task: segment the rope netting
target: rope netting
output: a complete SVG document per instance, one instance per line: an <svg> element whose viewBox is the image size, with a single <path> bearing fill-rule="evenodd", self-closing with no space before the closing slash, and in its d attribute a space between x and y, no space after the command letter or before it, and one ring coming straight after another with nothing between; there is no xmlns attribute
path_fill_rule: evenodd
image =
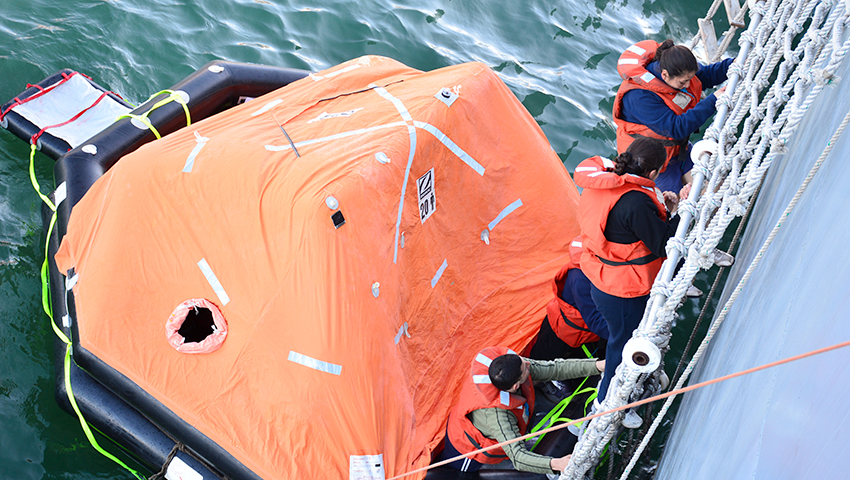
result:
<svg viewBox="0 0 850 480"><path fill-rule="evenodd" d="M681 220L677 233L667 244L668 257L652 289L644 316L630 341L634 345L648 345L662 357L667 352L677 310L698 271L713 266L713 252L733 220L745 214L773 160L786 151L785 146L797 129L809 107L827 85L833 82L837 70L850 47L850 39L845 39L845 30L850 22L850 1L788 0L753 1L749 0L750 26L739 38L740 53L729 69L726 93L717 99L718 111L703 140L695 145L694 183L689 198L679 205ZM625 412L619 411L591 420L580 437L568 467L560 476L561 480L590 477L606 446L618 432ZM612 410L660 391L659 377L664 364L651 372L624 355L599 411ZM755 266L762 257L758 254L718 316L674 388L678 389L684 384ZM626 480L675 397L670 397L660 411L620 478ZM833 140L820 157L795 198L799 197L833 145ZM791 202L762 249L767 247L784 219L797 202ZM840 136L847 119L835 134Z"/></svg>

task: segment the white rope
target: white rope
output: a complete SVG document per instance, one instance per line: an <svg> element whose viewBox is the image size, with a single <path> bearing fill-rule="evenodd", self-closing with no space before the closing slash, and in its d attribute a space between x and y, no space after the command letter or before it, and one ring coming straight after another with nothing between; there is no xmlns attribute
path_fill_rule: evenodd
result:
<svg viewBox="0 0 850 480"><path fill-rule="evenodd" d="M787 220L810 183L831 151L834 145L843 133L850 121L850 110L842 122L788 205L777 221L773 229L752 261L730 297L724 305L720 314L714 321L701 344L673 389L674 390L682 388L712 339L734 304L743 288L760 262L782 226ZM677 395L668 397L619 480L625 480L635 465L675 399Z"/></svg>
<svg viewBox="0 0 850 480"><path fill-rule="evenodd" d="M785 152L785 145L796 130L809 106L832 79L850 46L850 40L844 41L844 30L849 17L843 6L830 1L802 0L793 2L772 0L751 5L751 24L739 40L741 53L730 68L726 94L718 100L718 113L704 138L717 142L717 154L704 154L697 160L691 197L680 205L681 221L676 235L667 245L668 256L652 290L644 316L632 338L644 338L654 343L663 353L667 351L676 310L683 302L687 290L697 272L713 265L712 253L732 221L744 213L774 158ZM618 431L624 414L620 412L592 420L578 441L568 467L561 475L560 479L580 479L597 462L605 446ZM624 361L617 368L601 408L607 411L658 390L657 373L641 375ZM666 412L666 404L621 478L626 478ZM679 381L684 382L713 334L711 330ZM686 260L674 277L675 268L681 258ZM725 316L725 310L712 325L717 327ZM800 38L805 24L809 30Z"/></svg>

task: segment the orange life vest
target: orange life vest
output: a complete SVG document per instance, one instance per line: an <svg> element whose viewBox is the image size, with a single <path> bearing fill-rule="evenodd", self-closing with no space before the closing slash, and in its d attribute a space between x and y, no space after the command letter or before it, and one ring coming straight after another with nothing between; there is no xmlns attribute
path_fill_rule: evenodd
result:
<svg viewBox="0 0 850 480"><path fill-rule="evenodd" d="M449 415L447 427L447 434L452 445L461 453L465 453L496 444L496 440L484 436L472 423L467 415L475 410L485 408L500 408L508 410L516 416L520 433L525 435L528 425L528 421L532 414L535 398L531 375L521 387L522 396L497 389L491 384L488 371L490 363L499 356L514 352L504 347L488 347L479 352L472 362L470 375L463 387L459 401ZM490 450L468 457L480 463L494 464L504 460L508 457L502 448Z"/></svg>
<svg viewBox="0 0 850 480"><path fill-rule="evenodd" d="M660 135L644 125L625 121L622 117L622 99L627 92L636 89L643 89L655 92L676 115L680 115L696 106L702 95L702 83L695 75L691 80L686 93L670 86L647 70L647 65L653 61L659 44L651 39L636 43L625 50L618 60L618 72L623 79L615 98L613 109L613 118L617 128L617 153L623 153L636 138L642 136L660 139L667 150L667 161L661 171L665 169L670 160L679 154L682 147L687 145L688 139L675 139Z"/></svg>
<svg viewBox="0 0 850 480"><path fill-rule="evenodd" d="M660 219L667 221L667 214L662 195L652 180L631 174L618 175L613 172L614 162L596 155L581 162L575 171L574 178L576 184L584 189L579 199L579 222L582 234L583 252L581 259L581 267L583 272L597 288L608 294L624 298L633 298L648 294L665 257L656 257L641 240L627 245L607 241L604 234L609 212L624 193L631 191L640 191L649 196L656 205Z"/></svg>
<svg viewBox="0 0 850 480"><path fill-rule="evenodd" d="M599 337L588 328L580 313L575 307L564 301L561 297L569 271L579 267L580 258L582 253L582 245L580 235L572 241L570 247L570 262L561 269L553 280L552 284L555 296L547 306L547 319L552 329L559 338L571 347L578 348L583 344L598 341Z"/></svg>

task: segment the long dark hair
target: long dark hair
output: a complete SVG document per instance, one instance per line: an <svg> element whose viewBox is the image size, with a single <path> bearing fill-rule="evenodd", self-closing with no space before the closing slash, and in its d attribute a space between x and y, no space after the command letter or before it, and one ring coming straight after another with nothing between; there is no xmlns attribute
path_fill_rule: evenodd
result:
<svg viewBox="0 0 850 480"><path fill-rule="evenodd" d="M696 59L691 50L684 46L680 45L675 45L672 40L668 39L659 45L656 51L655 59L659 61L659 66L661 70L666 70L671 77L679 77L686 74L693 73L698 71L698 64Z"/></svg>
<svg viewBox="0 0 850 480"><path fill-rule="evenodd" d="M626 151L618 156L614 161L615 165L614 172L618 175L622 175L626 173L634 174L648 179L650 174L653 170L660 170L666 160L667 154L666 150L662 143L656 139L648 137L637 137L629 146Z"/></svg>

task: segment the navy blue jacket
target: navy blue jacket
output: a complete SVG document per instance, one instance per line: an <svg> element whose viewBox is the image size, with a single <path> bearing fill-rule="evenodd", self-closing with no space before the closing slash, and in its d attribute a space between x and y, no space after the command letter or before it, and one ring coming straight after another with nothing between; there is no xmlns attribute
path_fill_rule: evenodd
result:
<svg viewBox="0 0 850 480"><path fill-rule="evenodd" d="M635 89L624 94L622 101L622 116L625 121L647 126L657 134L678 140L687 138L691 134L698 130L715 111L716 98L713 93L701 101L693 108L680 115L675 114L656 93L642 89ZM729 58L707 66L701 65L696 75L702 83L703 89L711 88L726 81L728 68L735 58ZM647 67L648 71L660 79L662 78L658 62L651 62Z"/></svg>
<svg viewBox="0 0 850 480"><path fill-rule="evenodd" d="M607 340L609 336L607 322L597 309L595 303L591 297L591 282L579 268L569 270L561 296L562 300L573 306L578 310L589 329L598 336Z"/></svg>

